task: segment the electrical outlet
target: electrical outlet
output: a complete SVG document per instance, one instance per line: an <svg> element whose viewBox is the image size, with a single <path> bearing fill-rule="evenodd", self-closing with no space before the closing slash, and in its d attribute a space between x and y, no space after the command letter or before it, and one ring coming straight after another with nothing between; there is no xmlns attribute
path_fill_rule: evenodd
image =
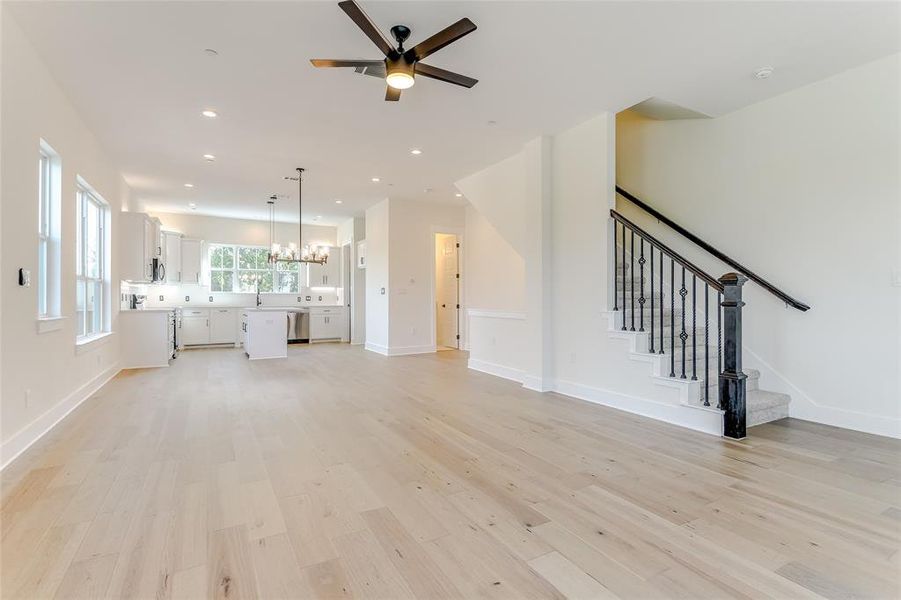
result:
<svg viewBox="0 0 901 600"><path fill-rule="evenodd" d="M211 295L208 297L208 301L212 303L213 301L213 296Z"/></svg>
<svg viewBox="0 0 901 600"><path fill-rule="evenodd" d="M190 296L185 295L187 296L185 296L185 301L188 302L190 301Z"/></svg>
<svg viewBox="0 0 901 600"><path fill-rule="evenodd" d="M163 295L159 295L159 300L160 302L164 301L164 297Z"/></svg>
<svg viewBox="0 0 901 600"><path fill-rule="evenodd" d="M300 303L302 301L302 297L298 296L297 298L297 302Z"/></svg>

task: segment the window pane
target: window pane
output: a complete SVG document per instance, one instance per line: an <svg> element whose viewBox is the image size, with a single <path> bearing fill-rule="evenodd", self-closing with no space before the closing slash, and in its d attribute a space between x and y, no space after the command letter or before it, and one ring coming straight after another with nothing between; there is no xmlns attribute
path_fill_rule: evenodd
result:
<svg viewBox="0 0 901 600"><path fill-rule="evenodd" d="M85 273L87 277L96 278L100 278L101 250L100 227L101 209L94 201L86 200L86 236L85 241L86 247L85 264L86 268Z"/></svg>
<svg viewBox="0 0 901 600"><path fill-rule="evenodd" d="M256 269L256 264L255 254L253 248L243 247L238 248L238 269Z"/></svg>
<svg viewBox="0 0 901 600"><path fill-rule="evenodd" d="M259 282L259 292L269 292L273 291L273 280L272 271L238 271L238 277L239 291L244 292L257 292L257 282Z"/></svg>
<svg viewBox="0 0 901 600"><path fill-rule="evenodd" d="M218 292L229 292L233 291L233 280L231 271L211 271L211 291Z"/></svg>
<svg viewBox="0 0 901 600"><path fill-rule="evenodd" d="M234 269L234 247L222 247L222 267L228 269Z"/></svg>
<svg viewBox="0 0 901 600"><path fill-rule="evenodd" d="M103 311L102 282L97 280L90 282L88 287L89 297L89 302L88 306L89 314L88 321L89 333L94 334L100 333L103 329L103 322L102 324Z"/></svg>
<svg viewBox="0 0 901 600"><path fill-rule="evenodd" d="M82 279L78 279L76 285L76 324L77 336L85 336L85 281Z"/></svg>
<svg viewBox="0 0 901 600"><path fill-rule="evenodd" d="M211 268L222 268L222 247L211 246L210 251L210 264Z"/></svg>
<svg viewBox="0 0 901 600"><path fill-rule="evenodd" d="M282 293L295 293L298 291L297 282L297 274L289 272L277 272L277 287L276 291Z"/></svg>

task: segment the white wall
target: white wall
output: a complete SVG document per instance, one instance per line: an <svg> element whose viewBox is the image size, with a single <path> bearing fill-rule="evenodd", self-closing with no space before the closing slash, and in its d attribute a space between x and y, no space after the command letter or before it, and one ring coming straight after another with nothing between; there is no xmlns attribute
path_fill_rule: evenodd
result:
<svg viewBox="0 0 901 600"><path fill-rule="evenodd" d="M891 56L716 119L677 121L653 121L624 113L617 121L617 183L812 308L806 314L790 308L755 284L745 285L744 334L746 366L761 368L761 387L790 393L792 416L883 434L901 436L901 369L900 286L892 283L901 268L901 188L899 184L899 55ZM620 198L616 204L621 211L717 275L732 270L689 244Z"/></svg>
<svg viewBox="0 0 901 600"><path fill-rule="evenodd" d="M115 334L91 345L75 350L75 200L76 174L85 179L110 204L112 248L116 248L118 213L127 202L130 191L117 169L79 117L7 10L3 10L0 114L2 122L0 204L2 280L2 337L0 399L0 459L4 465L117 370L118 341ZM15 273L20 266L31 270L36 282L37 266L37 166L39 142L42 137L61 155L62 181L61 198L62 218L61 309L65 319L60 330L37 334L37 286L25 288L15 285ZM110 279L113 300L118 290L118 263L113 252ZM118 303L112 302L112 327L115 332L118 326Z"/></svg>

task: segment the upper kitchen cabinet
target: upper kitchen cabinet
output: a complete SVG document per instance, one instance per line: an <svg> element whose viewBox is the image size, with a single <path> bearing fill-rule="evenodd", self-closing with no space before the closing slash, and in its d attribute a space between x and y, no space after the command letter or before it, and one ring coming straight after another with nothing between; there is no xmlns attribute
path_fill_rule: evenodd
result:
<svg viewBox="0 0 901 600"><path fill-rule="evenodd" d="M187 284L197 284L201 283L202 269L202 241L194 239L181 239L181 282Z"/></svg>
<svg viewBox="0 0 901 600"><path fill-rule="evenodd" d="M182 256L181 248L183 236L178 233L165 231L162 232L163 262L166 268L165 281L168 284L177 284L182 282Z"/></svg>
<svg viewBox="0 0 901 600"><path fill-rule="evenodd" d="M341 261L341 248L337 247L330 247L328 261L323 265L312 263L308 264L307 287L339 287L341 284L340 269Z"/></svg>
<svg viewBox="0 0 901 600"><path fill-rule="evenodd" d="M119 254L121 279L133 282L152 282L154 278L154 268L153 259L161 260L162 256L161 227L160 221L143 213L123 212L119 220L120 240Z"/></svg>

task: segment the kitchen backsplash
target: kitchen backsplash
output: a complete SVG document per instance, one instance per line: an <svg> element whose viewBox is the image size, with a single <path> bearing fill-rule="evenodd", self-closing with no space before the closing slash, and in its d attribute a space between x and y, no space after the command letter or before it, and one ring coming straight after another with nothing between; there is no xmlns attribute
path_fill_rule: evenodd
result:
<svg viewBox="0 0 901 600"><path fill-rule="evenodd" d="M123 308L128 308L123 296L134 293L146 295L145 308L162 308L186 306L214 306L245 307L254 306L256 302L256 293L211 293L208 287L200 285L136 285L122 282L120 302ZM264 293L260 295L263 306L315 306L343 304L343 290L339 288L320 288L302 288L298 294Z"/></svg>

